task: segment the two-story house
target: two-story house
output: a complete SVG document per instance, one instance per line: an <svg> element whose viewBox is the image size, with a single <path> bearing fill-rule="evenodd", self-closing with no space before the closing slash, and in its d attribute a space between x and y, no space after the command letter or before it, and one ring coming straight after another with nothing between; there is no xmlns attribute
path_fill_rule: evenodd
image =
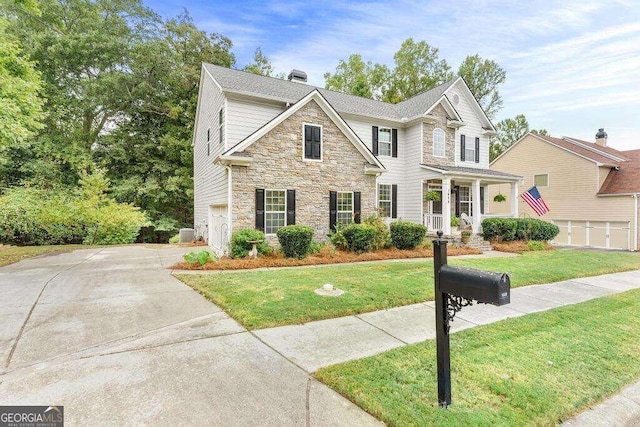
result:
<svg viewBox="0 0 640 427"><path fill-rule="evenodd" d="M432 231L442 229L446 236L452 234L451 217L467 214L475 232L479 232L481 219L487 205L488 185L509 184L513 200L517 200L519 176L489 170L489 137L496 134L494 127L461 77L398 104L392 104L309 86L304 73L294 70L287 81L207 64L203 64L193 141L194 156L195 230L218 251L225 251L233 231L249 227L261 229L271 240L279 228L291 224L309 225L314 229L316 239L323 240L336 225L357 222L369 215L379 214L389 221L399 218L425 224ZM424 201L424 195L430 191L440 192L441 201ZM517 205L514 201L510 214L517 216Z"/></svg>

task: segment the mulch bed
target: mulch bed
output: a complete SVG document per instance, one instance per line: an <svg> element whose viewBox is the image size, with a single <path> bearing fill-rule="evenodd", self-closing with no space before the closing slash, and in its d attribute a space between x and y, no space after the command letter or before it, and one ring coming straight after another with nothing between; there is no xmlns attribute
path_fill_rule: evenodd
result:
<svg viewBox="0 0 640 427"><path fill-rule="evenodd" d="M519 253L531 251L526 241L521 241L495 242L495 241L490 244L494 250L502 252ZM544 246L544 250L554 250L555 248L551 245L545 241Z"/></svg>
<svg viewBox="0 0 640 427"><path fill-rule="evenodd" d="M225 257L217 261L211 261L202 266L195 264L188 263L184 261L174 264L169 268L179 270L237 270L276 267L282 267L335 264L369 261L420 258L428 258L433 257L433 249L421 247L414 250L401 250L393 248L359 254L341 251L330 248L324 248L317 254L310 255L302 259L285 258L281 253L253 258L232 259ZM482 252L474 248L453 246L448 248L448 256L460 255L481 254Z"/></svg>

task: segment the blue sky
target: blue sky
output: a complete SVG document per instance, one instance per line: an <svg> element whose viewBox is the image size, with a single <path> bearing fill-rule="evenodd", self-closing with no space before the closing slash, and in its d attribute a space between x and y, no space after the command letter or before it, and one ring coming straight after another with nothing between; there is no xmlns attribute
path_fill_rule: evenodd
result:
<svg viewBox="0 0 640 427"><path fill-rule="evenodd" d="M508 72L506 82L500 90L505 105L494 122L521 113L526 115L532 128L546 128L554 137L569 136L593 141L598 128L604 127L609 136L608 145L621 150L640 149L640 2L631 0L531 1L398 1L390 2L368 1L293 1L143 0L146 5L165 17L174 16L187 9L200 29L223 34L232 40L238 69L250 62L257 46L270 58L277 72L289 72L293 67L306 71L311 85L324 86L323 73L334 70L340 59L346 59L351 53L360 53L364 59L393 66L393 55L407 37L425 41L440 50L440 56L456 69L467 55L476 54L495 61Z"/></svg>

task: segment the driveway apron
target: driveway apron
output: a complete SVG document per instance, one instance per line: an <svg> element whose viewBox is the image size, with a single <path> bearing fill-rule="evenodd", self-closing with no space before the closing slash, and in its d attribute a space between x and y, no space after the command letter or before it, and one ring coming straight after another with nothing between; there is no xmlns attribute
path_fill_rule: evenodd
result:
<svg viewBox="0 0 640 427"><path fill-rule="evenodd" d="M171 424L192 425L380 425L376 420L325 386L312 379L308 374L248 332L214 305L170 275L168 267L189 249L124 246L81 250L26 260L0 269L0 405L63 405L68 425Z"/></svg>

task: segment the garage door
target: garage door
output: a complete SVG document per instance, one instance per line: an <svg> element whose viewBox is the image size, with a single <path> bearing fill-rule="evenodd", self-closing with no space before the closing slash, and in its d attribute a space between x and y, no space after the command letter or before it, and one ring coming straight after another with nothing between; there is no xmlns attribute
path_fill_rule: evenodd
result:
<svg viewBox="0 0 640 427"><path fill-rule="evenodd" d="M610 249L616 249L631 250L631 243L630 222L602 221L564 220L552 220L552 222L560 228L560 233L552 242L560 245L579 246Z"/></svg>
<svg viewBox="0 0 640 427"><path fill-rule="evenodd" d="M212 205L210 209L209 245L213 247L217 252L221 253L227 251L228 241L228 218L227 205Z"/></svg>

